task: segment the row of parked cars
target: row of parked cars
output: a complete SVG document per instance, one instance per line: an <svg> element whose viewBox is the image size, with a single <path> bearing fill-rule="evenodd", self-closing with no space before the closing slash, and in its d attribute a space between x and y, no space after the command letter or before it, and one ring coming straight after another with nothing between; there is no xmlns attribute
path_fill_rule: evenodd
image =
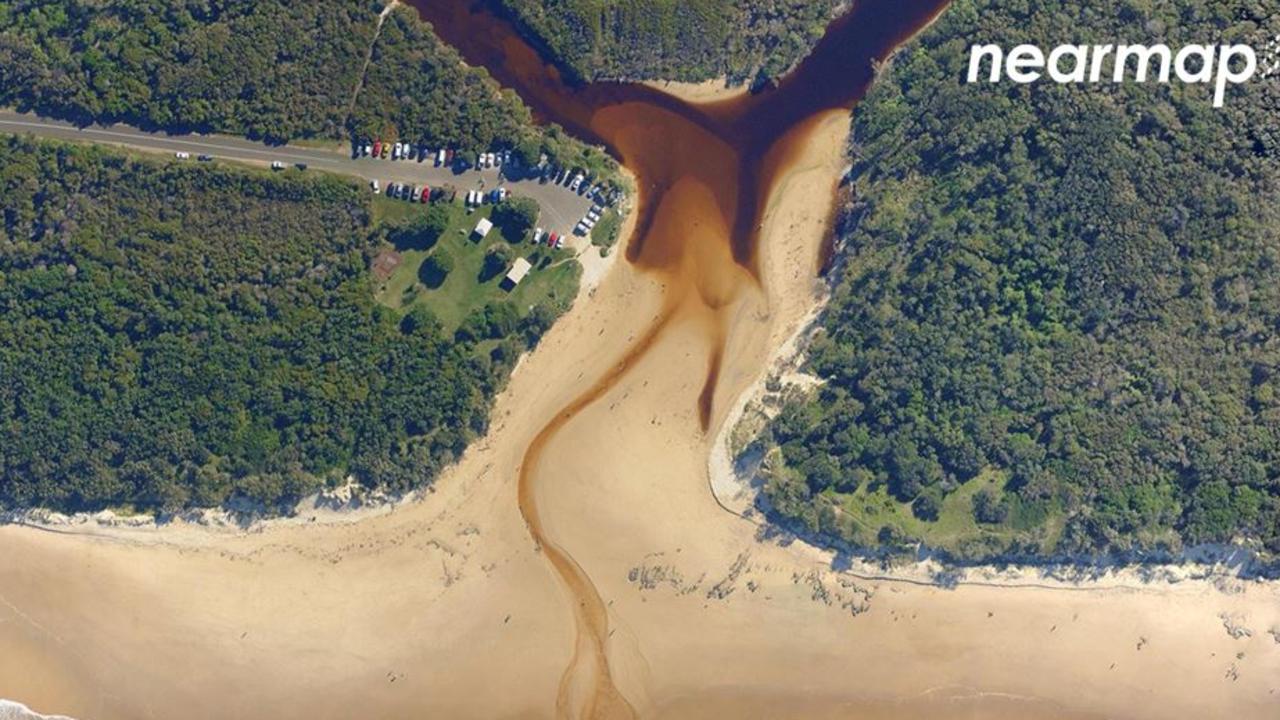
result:
<svg viewBox="0 0 1280 720"><path fill-rule="evenodd" d="M544 244L550 247L557 248L563 247L564 242L564 238L557 233L546 231L540 227L535 229L531 239L534 244Z"/></svg>
<svg viewBox="0 0 1280 720"><path fill-rule="evenodd" d="M427 204L433 201L451 201L455 199L457 190L450 186L433 188L425 185L421 187L405 183L391 182L386 187L386 197L400 199L415 203ZM381 185L375 178L370 184L372 191L376 194L381 192Z"/></svg>
<svg viewBox="0 0 1280 720"><path fill-rule="evenodd" d="M588 212L578 223L574 229L574 233L581 236L584 236L591 232L595 225L601 218L605 208L598 203L592 205Z"/></svg>
<svg viewBox="0 0 1280 720"><path fill-rule="evenodd" d="M436 167L453 165L461 156L450 149L442 149L432 150L424 144L416 145L406 142L384 142L380 140L373 140L355 144L354 153L355 157L369 157L402 161L414 161L421 162L433 160Z"/></svg>
<svg viewBox="0 0 1280 720"><path fill-rule="evenodd" d="M565 168L550 163L543 166L539 181L543 183L552 183L566 187L572 192L589 198L599 205L613 207L621 200L622 190L611 184L593 182L593 177L585 171L579 168Z"/></svg>
<svg viewBox="0 0 1280 720"><path fill-rule="evenodd" d="M436 167L474 167L480 169L499 168L516 163L510 151L478 153L473 163L459 152L449 148L432 149L424 144L415 144L408 142L383 142L379 139L357 144L354 153L357 157L370 157L400 161L432 162Z"/></svg>

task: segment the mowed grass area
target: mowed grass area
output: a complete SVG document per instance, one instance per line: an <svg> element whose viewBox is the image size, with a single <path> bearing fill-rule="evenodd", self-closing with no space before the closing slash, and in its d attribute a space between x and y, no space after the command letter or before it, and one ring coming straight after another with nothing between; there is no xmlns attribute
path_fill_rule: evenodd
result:
<svg viewBox="0 0 1280 720"><path fill-rule="evenodd" d="M899 538L922 541L926 546L963 554L976 546L1007 546L1011 540L1029 539L1028 531L1035 528L1035 538L1047 552L1056 546L1063 527L1062 514L1051 509L1020 506L1015 495L1004 490L1006 478L1003 472L987 470L950 493L941 501L937 521L926 521L914 515L910 503L901 502L890 494L883 484L867 484L848 494L832 492L826 493L839 513L835 522L840 526L842 536L855 544L870 547L878 545L881 529L891 527ZM1002 523L986 524L977 522L973 509L973 499L983 488L989 488L1010 501L1009 517Z"/></svg>
<svg viewBox="0 0 1280 720"><path fill-rule="evenodd" d="M607 254L617 242L622 224L622 216L616 209L606 208L599 221L591 231L591 240L592 244L601 248L603 254Z"/></svg>
<svg viewBox="0 0 1280 720"><path fill-rule="evenodd" d="M569 306L577 292L582 269L570 251L553 249L526 242L511 243L497 226L482 240L477 240L472 231L479 219L490 216L493 206L487 205L469 213L460 203L449 203L450 223L434 246L426 250L400 249L401 263L386 280L377 285L376 300L405 314L418 305L426 306L450 333L459 327L467 317L492 303L511 302L522 316L539 304L555 308L558 313ZM482 276L485 256L490 249L503 244L510 246L512 257L525 257L534 267L514 290L508 291L500 285L510 266L490 278ZM391 224L407 221L426 212L429 206L378 196L374 198L375 222ZM454 259L454 268L438 287L428 287L421 276L422 265L430 255L444 251Z"/></svg>

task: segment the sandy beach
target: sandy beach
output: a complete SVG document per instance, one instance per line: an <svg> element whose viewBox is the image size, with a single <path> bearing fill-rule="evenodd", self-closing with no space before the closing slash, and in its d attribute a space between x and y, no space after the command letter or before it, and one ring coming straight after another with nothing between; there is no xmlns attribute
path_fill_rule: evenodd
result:
<svg viewBox="0 0 1280 720"><path fill-rule="evenodd" d="M730 266L710 242L688 257L687 278L702 285L672 310L663 278L618 261L522 363L496 405L491 430L419 500L354 522L273 522L240 531L176 524L158 529L0 527L0 694L39 711L89 720L149 718L543 718L576 716L555 703L577 641L572 603L518 512L517 483L527 448L547 423L627 354L665 311L671 313L667 331L613 386L550 436L530 477L546 533L582 567L607 610L606 656L616 685L640 717L689 718L1274 718L1280 715L1280 635L1280 585L1248 581L1045 583L937 588L909 580L862 580L834 569L829 554L784 538L763 537L758 526L720 508L708 487L708 458L732 408L765 372L778 348L800 327L819 295L813 272L829 210L814 197L830 198L843 164L849 115L835 111L812 120L810 141L768 198L759 286L746 277L706 276L703 268ZM708 429L703 431L696 402L711 358L708 328L721 328L726 346ZM696 201L703 190L691 181L672 195Z"/></svg>
<svg viewBox="0 0 1280 720"><path fill-rule="evenodd" d="M660 81L646 81L642 83L692 104L711 103L738 98L748 93L747 85L729 85L724 77L700 82Z"/></svg>

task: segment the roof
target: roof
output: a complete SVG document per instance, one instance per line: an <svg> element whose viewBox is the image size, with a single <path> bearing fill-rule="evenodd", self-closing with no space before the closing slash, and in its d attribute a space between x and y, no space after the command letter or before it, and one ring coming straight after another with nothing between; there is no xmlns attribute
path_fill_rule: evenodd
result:
<svg viewBox="0 0 1280 720"><path fill-rule="evenodd" d="M524 258L517 258L514 263L513 266L506 276L506 280L512 285L517 285L528 273L532 269L532 265Z"/></svg>
<svg viewBox="0 0 1280 720"><path fill-rule="evenodd" d="M475 228L474 232L481 237L486 237L488 233L492 230L493 226L492 222L487 218L481 218Z"/></svg>

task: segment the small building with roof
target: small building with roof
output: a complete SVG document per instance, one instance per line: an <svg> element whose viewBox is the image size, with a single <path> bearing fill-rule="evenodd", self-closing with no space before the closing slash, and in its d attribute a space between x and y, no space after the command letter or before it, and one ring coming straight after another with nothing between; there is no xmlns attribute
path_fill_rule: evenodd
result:
<svg viewBox="0 0 1280 720"><path fill-rule="evenodd" d="M509 291L514 289L532 269L531 263L526 259L522 257L515 260L511 269L507 274L502 282L502 286Z"/></svg>

